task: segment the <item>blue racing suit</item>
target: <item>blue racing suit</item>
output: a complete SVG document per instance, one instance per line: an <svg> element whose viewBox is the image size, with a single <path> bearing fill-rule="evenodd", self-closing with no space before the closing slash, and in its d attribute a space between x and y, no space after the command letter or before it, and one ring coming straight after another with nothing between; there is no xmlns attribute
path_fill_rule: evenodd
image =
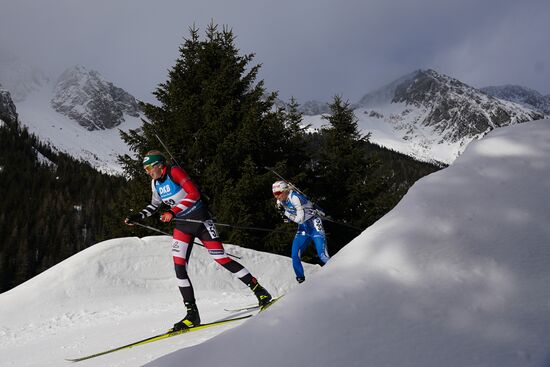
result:
<svg viewBox="0 0 550 367"><path fill-rule="evenodd" d="M325 233L323 227L322 221L310 200L302 194L290 190L286 200L281 201L277 200L277 205L284 209L284 215L292 221L298 224L298 229L292 244L292 254L293 267L297 278L304 278L304 270L301 261L302 254L307 248L310 242L313 241L320 260L324 265L329 259Z"/></svg>

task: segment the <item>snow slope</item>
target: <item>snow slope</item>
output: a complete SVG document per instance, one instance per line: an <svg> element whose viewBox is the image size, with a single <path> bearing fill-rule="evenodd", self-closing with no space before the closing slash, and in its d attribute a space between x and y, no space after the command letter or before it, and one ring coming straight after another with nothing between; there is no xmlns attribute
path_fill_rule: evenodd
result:
<svg viewBox="0 0 550 367"><path fill-rule="evenodd" d="M164 332L185 314L175 279L171 256L171 238L167 236L114 239L97 244L77 254L19 286L0 295L0 366L37 366L44 367L70 365L63 359L85 355L125 344ZM203 323L234 316L223 309L257 302L252 293L238 280L212 260L204 248L195 245L189 266L190 276L196 291L197 301ZM184 335L165 341L79 363L80 366L138 366L167 353L202 342L236 325L234 324L210 329L190 335ZM275 295L287 293L297 286L289 258L228 245L225 249L230 253L242 257L241 262ZM320 267L307 264L305 271L312 275Z"/></svg>
<svg viewBox="0 0 550 367"><path fill-rule="evenodd" d="M485 366L489 367L548 366L550 362L550 287L550 202L547 198L550 186L550 120L542 120L494 130L483 139L472 143L453 165L418 181L394 209L341 250L315 277L271 307L268 312L246 322L242 325L192 348L186 348L153 361L145 366L217 366L224 359L226 366L301 366L332 367L336 366L447 367Z"/></svg>

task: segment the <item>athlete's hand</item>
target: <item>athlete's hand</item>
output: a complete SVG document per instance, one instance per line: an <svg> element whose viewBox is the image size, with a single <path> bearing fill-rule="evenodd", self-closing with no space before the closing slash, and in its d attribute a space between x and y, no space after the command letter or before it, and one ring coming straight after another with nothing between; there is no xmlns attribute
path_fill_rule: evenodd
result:
<svg viewBox="0 0 550 367"><path fill-rule="evenodd" d="M142 213L131 213L125 218L124 223L128 225L134 225L133 223L143 219L143 216L140 214Z"/></svg>
<svg viewBox="0 0 550 367"><path fill-rule="evenodd" d="M296 222L296 215L291 213L290 212L285 210L284 215L285 213L285 216L289 221Z"/></svg>
<svg viewBox="0 0 550 367"><path fill-rule="evenodd" d="M167 222L166 223L171 221L174 217L174 214L170 211L168 211L161 214L160 220L163 222Z"/></svg>
<svg viewBox="0 0 550 367"><path fill-rule="evenodd" d="M275 207L279 215L283 218L285 218L285 209L278 200L275 206Z"/></svg>

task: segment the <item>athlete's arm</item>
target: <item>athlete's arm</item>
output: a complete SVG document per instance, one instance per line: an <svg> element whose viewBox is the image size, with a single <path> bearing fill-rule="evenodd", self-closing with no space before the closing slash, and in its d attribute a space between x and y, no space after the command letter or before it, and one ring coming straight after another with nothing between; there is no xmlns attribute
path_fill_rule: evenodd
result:
<svg viewBox="0 0 550 367"><path fill-rule="evenodd" d="M179 184L184 190L187 194L178 204L170 209L175 215L193 206L200 198L200 193L196 185L192 181L188 175L184 170L179 167L172 167L170 172L171 176L175 183Z"/></svg>
<svg viewBox="0 0 550 367"><path fill-rule="evenodd" d="M301 224L304 222L305 217L305 213L304 209L303 204L300 199L297 195L292 195L288 198L296 210L296 214L292 214L287 211L285 211L285 215L291 220L296 223Z"/></svg>

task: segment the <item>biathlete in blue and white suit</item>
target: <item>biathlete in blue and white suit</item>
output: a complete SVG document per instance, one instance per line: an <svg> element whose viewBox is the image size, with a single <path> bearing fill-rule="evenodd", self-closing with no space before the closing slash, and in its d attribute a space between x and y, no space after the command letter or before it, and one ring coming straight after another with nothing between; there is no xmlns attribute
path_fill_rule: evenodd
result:
<svg viewBox="0 0 550 367"><path fill-rule="evenodd" d="M319 258L323 265L329 260L329 256L327 252L327 243L322 221L310 200L300 193L293 191L286 181L276 181L272 186L272 190L273 194L277 200L277 206L284 209L284 215L290 220L298 224L298 229L292 244L292 251L291 251L293 266L296 275L296 279L300 284L305 280L305 276L303 267L301 263L301 256L311 241L313 241Z"/></svg>
<svg viewBox="0 0 550 367"><path fill-rule="evenodd" d="M194 291L187 272L187 267L195 238L199 239L215 261L230 272L244 283L249 286L258 299L260 306L269 303L271 296L248 271L244 266L228 257L218 236L215 226L196 186L185 171L181 167L167 165L165 156L158 150L148 151L144 158L143 165L145 170L151 178L152 199L150 204L139 212L130 214L125 220L126 224L131 225L135 222L151 216L157 213L163 203L171 208L160 215L161 222L169 222L175 219L176 223L173 234L172 253L178 285L187 310L186 317L174 325L172 330L175 331L200 325L200 318L195 299Z"/></svg>

